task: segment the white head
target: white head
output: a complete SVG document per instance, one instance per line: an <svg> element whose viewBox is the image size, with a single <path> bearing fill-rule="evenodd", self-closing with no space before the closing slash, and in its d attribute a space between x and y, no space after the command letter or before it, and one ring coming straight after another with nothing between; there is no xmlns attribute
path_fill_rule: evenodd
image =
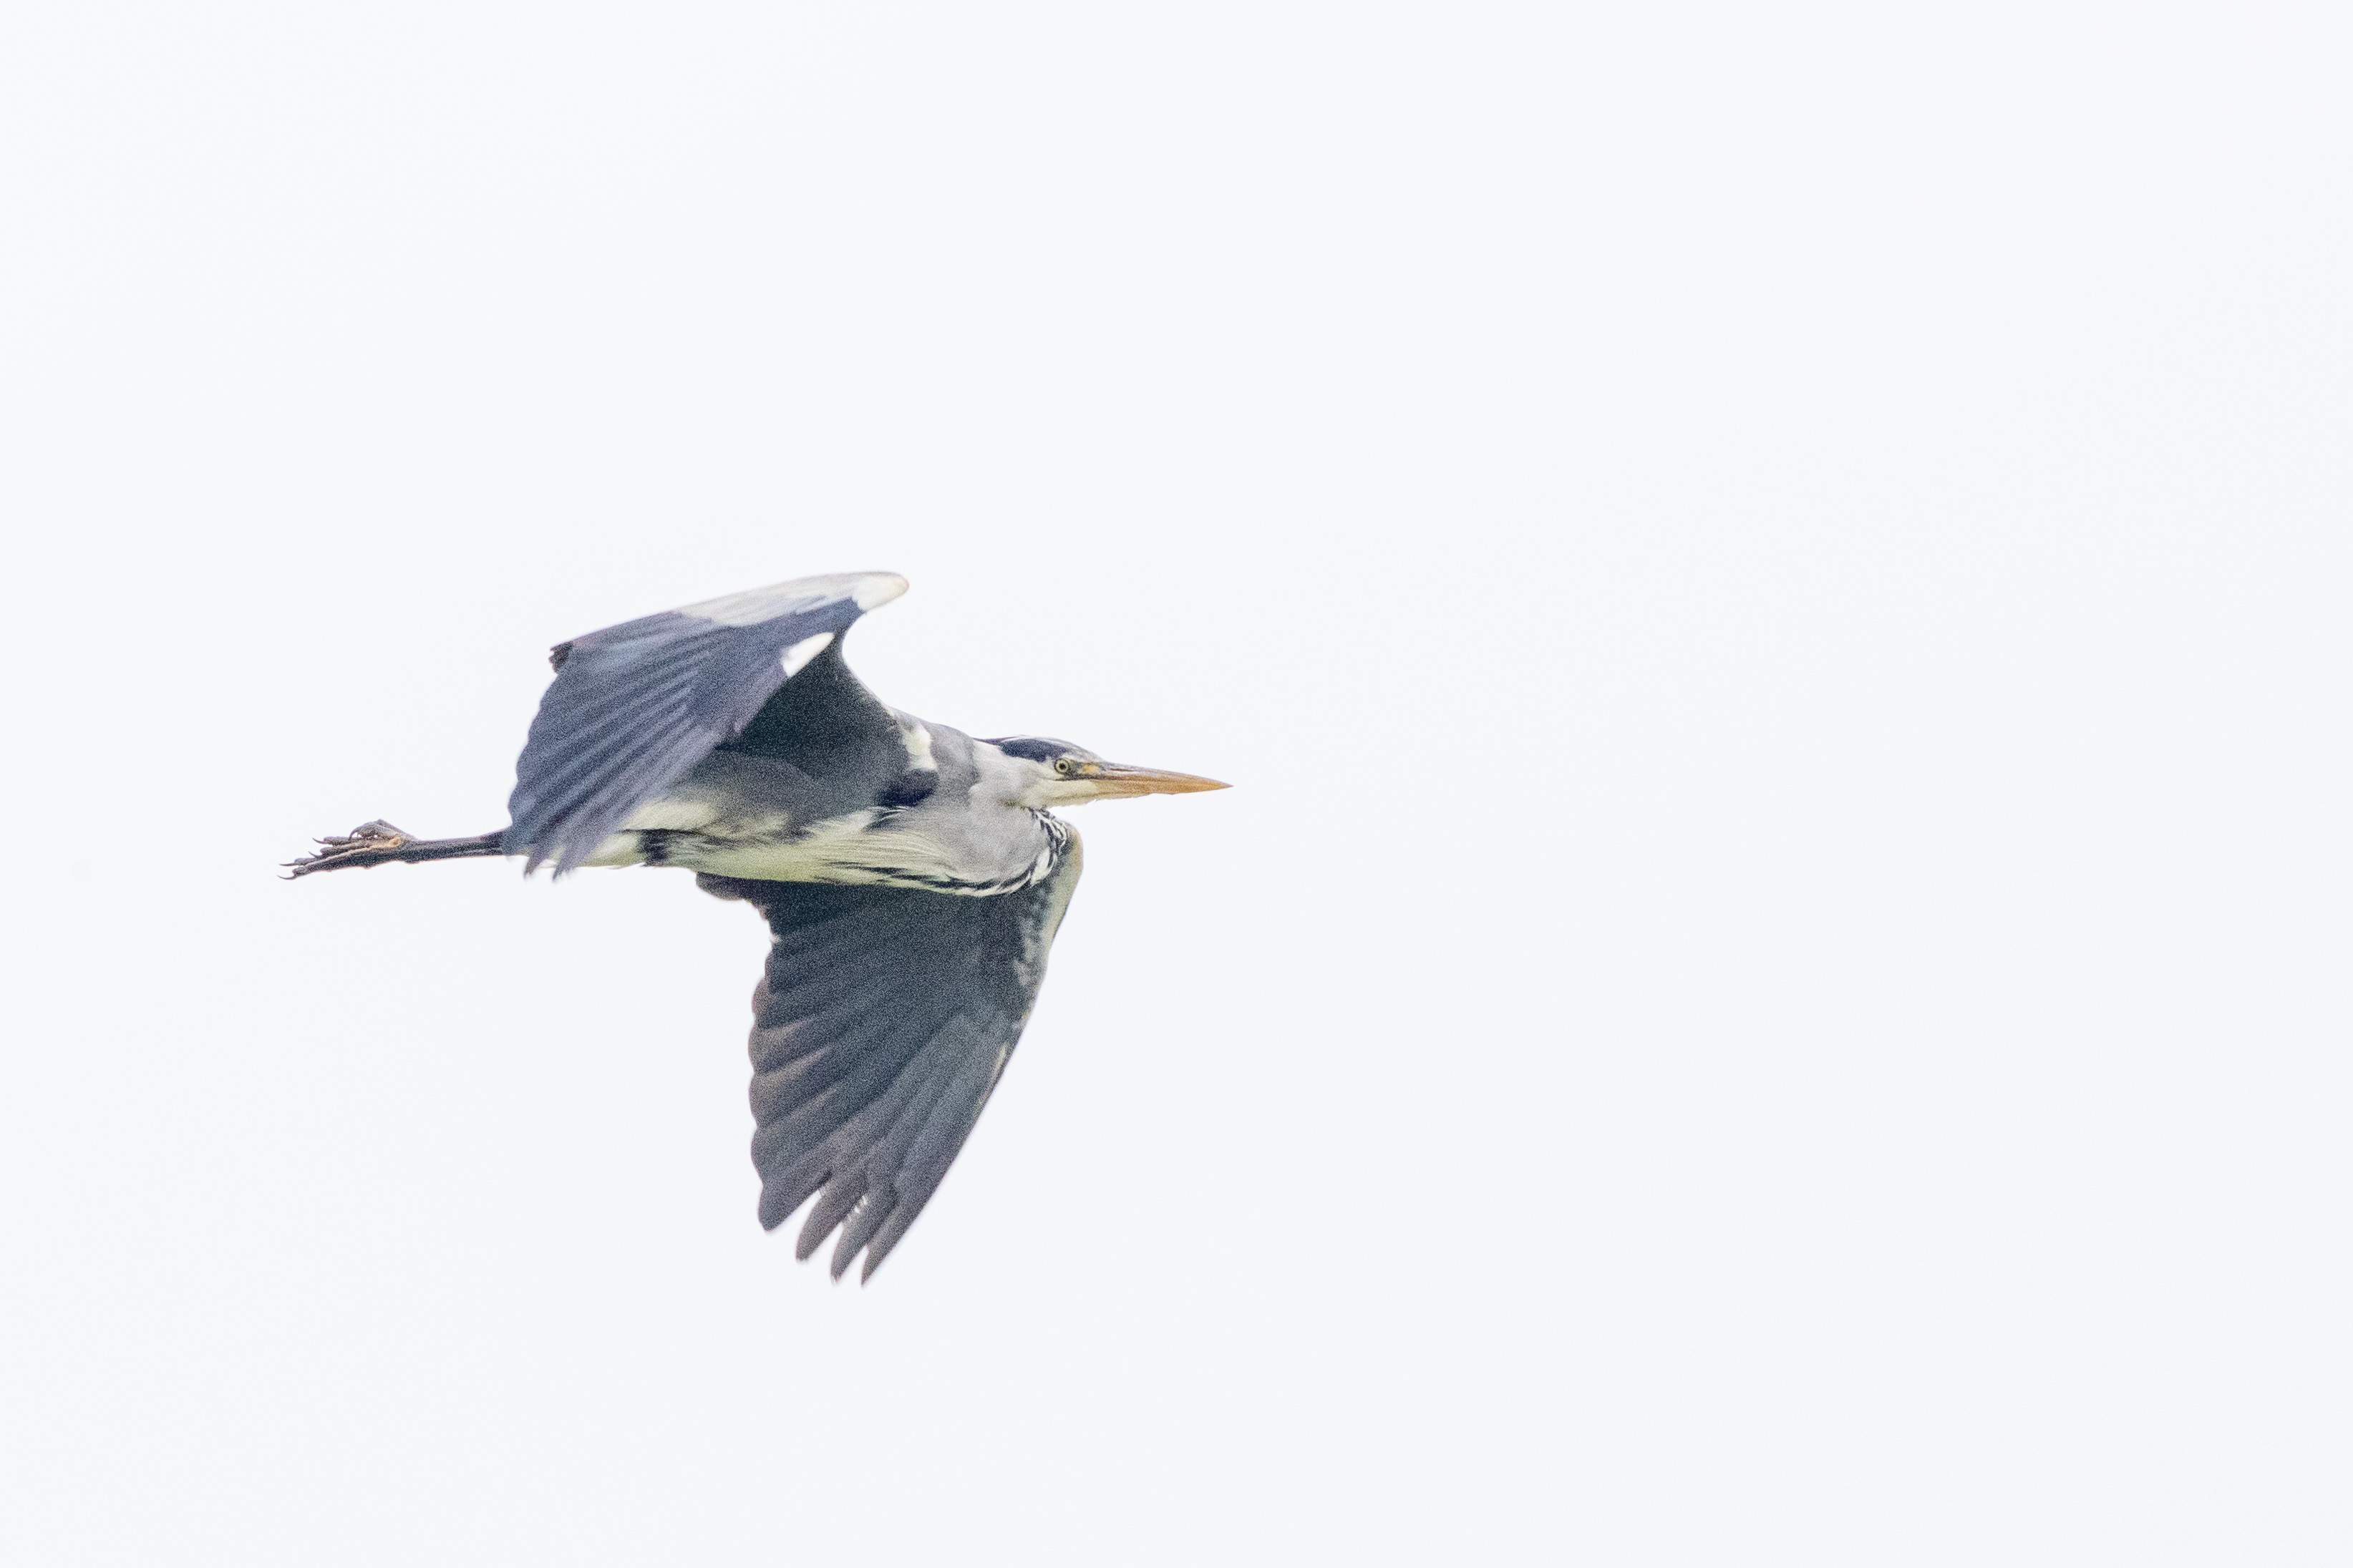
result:
<svg viewBox="0 0 2353 1568"><path fill-rule="evenodd" d="M993 748L1005 758L1014 804L1035 809L1081 805L1100 799L1167 793L1188 793L1229 787L1221 782L1187 773L1108 763L1092 752L1065 742L1044 737L1017 736L976 742Z"/></svg>

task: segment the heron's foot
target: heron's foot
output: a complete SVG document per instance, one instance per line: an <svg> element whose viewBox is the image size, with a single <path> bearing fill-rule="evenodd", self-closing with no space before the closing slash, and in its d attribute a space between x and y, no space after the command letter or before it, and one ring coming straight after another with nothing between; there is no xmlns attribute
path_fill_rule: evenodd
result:
<svg viewBox="0 0 2353 1568"><path fill-rule="evenodd" d="M290 868L290 879L316 872L352 868L368 868L403 858L402 852L417 842L414 837L381 819L360 825L346 836L318 838L321 851L284 864Z"/></svg>

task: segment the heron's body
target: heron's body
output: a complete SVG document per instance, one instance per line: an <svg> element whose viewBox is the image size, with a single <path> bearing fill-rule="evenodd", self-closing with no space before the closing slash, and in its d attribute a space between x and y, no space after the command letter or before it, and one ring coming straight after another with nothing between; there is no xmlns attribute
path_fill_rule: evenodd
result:
<svg viewBox="0 0 2353 1568"><path fill-rule="evenodd" d="M883 756L849 777L812 775L789 755L723 745L594 847L583 866L664 865L738 879L892 886L977 896L1008 892L1047 879L1071 831L1050 813L1018 804L1029 780L997 745L892 710L903 742L901 757Z"/></svg>
<svg viewBox="0 0 2353 1568"><path fill-rule="evenodd" d="M841 635L863 612L904 592L903 579L867 574L797 580L626 623L565 644L522 755L506 829L468 839L425 841L372 822L296 865L296 874L397 862L517 854L531 867L674 867L694 871L705 890L759 908L774 937L766 974L754 995L753 1099L762 1223L773 1227L815 1195L797 1248L803 1258L839 1226L835 1275L863 1248L869 1275L929 1200L1000 1076L1042 982L1047 954L1081 872L1080 840L1050 808L1110 796L1223 787L1196 776L1112 764L1066 742L1030 737L984 740L892 710L867 691L841 659Z"/></svg>

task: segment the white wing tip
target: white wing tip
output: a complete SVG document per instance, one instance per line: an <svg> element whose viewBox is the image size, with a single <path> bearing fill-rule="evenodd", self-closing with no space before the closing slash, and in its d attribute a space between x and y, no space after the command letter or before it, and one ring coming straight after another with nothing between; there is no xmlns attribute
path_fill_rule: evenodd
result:
<svg viewBox="0 0 2353 1568"><path fill-rule="evenodd" d="M681 606L678 612L729 626L754 626L794 609L849 597L862 613L901 596L908 588L907 580L893 573L832 574L793 580Z"/></svg>

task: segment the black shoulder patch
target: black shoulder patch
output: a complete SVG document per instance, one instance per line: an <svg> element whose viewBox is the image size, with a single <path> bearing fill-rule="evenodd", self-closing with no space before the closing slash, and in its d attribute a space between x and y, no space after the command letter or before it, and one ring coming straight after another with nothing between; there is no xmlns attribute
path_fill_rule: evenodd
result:
<svg viewBox="0 0 2353 1568"><path fill-rule="evenodd" d="M919 804L934 793L938 784L937 770L914 770L911 769L876 794L875 805L885 807L907 807Z"/></svg>

